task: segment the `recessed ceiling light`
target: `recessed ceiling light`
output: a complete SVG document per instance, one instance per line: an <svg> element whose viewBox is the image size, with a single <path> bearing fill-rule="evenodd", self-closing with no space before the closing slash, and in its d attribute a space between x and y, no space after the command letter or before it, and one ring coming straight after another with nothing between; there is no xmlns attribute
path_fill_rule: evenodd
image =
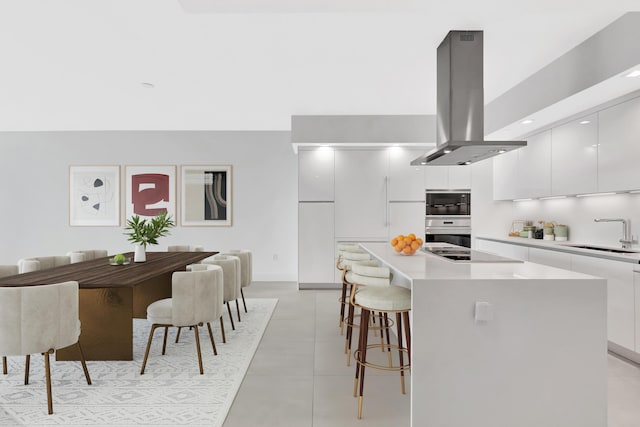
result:
<svg viewBox="0 0 640 427"><path fill-rule="evenodd" d="M640 70L634 70L629 73L624 76L626 77L636 77L640 76Z"/></svg>
<svg viewBox="0 0 640 427"><path fill-rule="evenodd" d="M577 197L586 197L603 196L614 195L618 193L612 192L607 192L605 193L601 193L583 194L579 194L575 196Z"/></svg>
<svg viewBox="0 0 640 427"><path fill-rule="evenodd" d="M421 165L425 165L428 163L426 161L422 161L421 164Z"/></svg>
<svg viewBox="0 0 640 427"><path fill-rule="evenodd" d="M471 163L471 161L468 161L464 162L464 165L470 165Z"/></svg>
<svg viewBox="0 0 640 427"><path fill-rule="evenodd" d="M141 82L141 85L146 88L155 88L155 85L153 83L149 82Z"/></svg>
<svg viewBox="0 0 640 427"><path fill-rule="evenodd" d="M451 150L447 149L448 150L444 150L445 155L446 154L451 153Z"/></svg>
<svg viewBox="0 0 640 427"><path fill-rule="evenodd" d="M502 154L506 152L508 150L503 149L499 149L498 152L500 154Z"/></svg>
<svg viewBox="0 0 640 427"><path fill-rule="evenodd" d="M512 201L517 202L521 202L534 200L530 198L525 198L523 199L515 199Z"/></svg>
<svg viewBox="0 0 640 427"><path fill-rule="evenodd" d="M525 125L533 123L535 121L532 119L526 119L521 122L521 124Z"/></svg>
<svg viewBox="0 0 640 427"><path fill-rule="evenodd" d="M542 197L538 200L547 200L560 199L564 199L568 196L550 196L548 197Z"/></svg>
<svg viewBox="0 0 640 427"><path fill-rule="evenodd" d="M580 121L579 124L583 125L591 123L591 121L589 120L582 120L584 121Z"/></svg>

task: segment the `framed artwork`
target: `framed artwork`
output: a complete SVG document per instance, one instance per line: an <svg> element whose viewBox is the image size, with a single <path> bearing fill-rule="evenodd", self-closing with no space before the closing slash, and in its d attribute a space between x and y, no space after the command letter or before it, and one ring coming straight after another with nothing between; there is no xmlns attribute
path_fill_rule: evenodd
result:
<svg viewBox="0 0 640 427"><path fill-rule="evenodd" d="M69 226L120 226L120 166L95 166L69 166Z"/></svg>
<svg viewBox="0 0 640 427"><path fill-rule="evenodd" d="M172 165L145 165L139 166L127 165L125 168L125 182L126 188L125 207L126 219L130 218L134 215L138 215L142 218L150 218L166 212L176 220L176 166Z"/></svg>
<svg viewBox="0 0 640 427"><path fill-rule="evenodd" d="M181 225L186 226L232 226L232 165L181 165Z"/></svg>

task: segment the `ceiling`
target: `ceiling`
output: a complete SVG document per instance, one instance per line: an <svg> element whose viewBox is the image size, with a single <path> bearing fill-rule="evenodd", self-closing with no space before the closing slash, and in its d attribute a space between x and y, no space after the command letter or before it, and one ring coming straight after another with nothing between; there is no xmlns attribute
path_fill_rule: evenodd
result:
<svg viewBox="0 0 640 427"><path fill-rule="evenodd" d="M290 115L319 114L435 114L435 55L437 46L449 29L484 29L485 63L485 99L487 103L629 11L640 10L640 0L540 0L533 2L506 0L460 0L453 2L430 0L232 0L4 0L0 2L0 131L94 130L290 130Z"/></svg>

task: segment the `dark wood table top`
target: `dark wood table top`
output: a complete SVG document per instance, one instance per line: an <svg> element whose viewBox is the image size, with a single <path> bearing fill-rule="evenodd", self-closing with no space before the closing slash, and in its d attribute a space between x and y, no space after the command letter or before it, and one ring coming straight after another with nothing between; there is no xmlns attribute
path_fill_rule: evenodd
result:
<svg viewBox="0 0 640 427"><path fill-rule="evenodd" d="M218 253L219 252L146 252L146 262L112 266L108 261L113 257L107 257L26 273L0 278L0 287L6 287L27 286L49 284L71 281L78 281L80 289L99 288L133 287L144 281L163 274L184 269L186 265L195 263ZM124 255L133 259L133 253L128 253Z"/></svg>

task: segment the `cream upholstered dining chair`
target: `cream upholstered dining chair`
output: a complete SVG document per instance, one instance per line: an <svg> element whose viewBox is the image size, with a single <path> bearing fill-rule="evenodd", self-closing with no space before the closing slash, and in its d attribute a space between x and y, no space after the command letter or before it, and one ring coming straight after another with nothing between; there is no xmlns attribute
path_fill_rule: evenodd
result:
<svg viewBox="0 0 640 427"><path fill-rule="evenodd" d="M25 369L25 384L28 384L30 355L34 353L42 353L44 357L48 410L49 415L53 412L49 355L58 349L76 344L87 383L92 384L79 341L80 325L78 314L79 297L78 290L78 282L71 281L56 284L36 286L10 287L0 288L0 354L8 356L26 356Z"/></svg>
<svg viewBox="0 0 640 427"><path fill-rule="evenodd" d="M241 294L241 259L235 256L222 255L218 254L201 261L203 265L217 265L221 267L223 271L224 287L224 301L227 306L228 312L233 331L235 329L230 306L230 302L235 300L238 321L241 321L238 299Z"/></svg>
<svg viewBox="0 0 640 427"><path fill-rule="evenodd" d="M199 245L170 245L167 249L168 252L202 252L204 251L204 247Z"/></svg>
<svg viewBox="0 0 640 427"><path fill-rule="evenodd" d="M93 260L99 258L103 258L108 256L108 250L80 250L76 251L68 252L66 255L70 257L70 263L74 263Z"/></svg>
<svg viewBox="0 0 640 427"><path fill-rule="evenodd" d="M18 265L0 265L0 277L5 277L15 275L19 274ZM2 370L4 375L8 374L7 373L7 361L6 356L2 356Z"/></svg>
<svg viewBox="0 0 640 427"><path fill-rule="evenodd" d="M245 314L247 311L247 309L243 291L243 288L251 285L252 281L252 251L244 249L246 250L229 250L220 254L220 255L233 256L240 258L241 268L241 286L240 293L242 298Z"/></svg>
<svg viewBox="0 0 640 427"><path fill-rule="evenodd" d="M46 257L23 258L18 261L19 273L26 273L28 272L51 268L63 265L67 265L71 263L71 258L68 256L44 256Z"/></svg>
<svg viewBox="0 0 640 427"><path fill-rule="evenodd" d="M172 297L154 302L147 309L147 318L152 324L140 374L144 374L150 348L155 330L160 327L164 327L164 337L162 354L165 355L168 327L192 327L194 331L200 374L203 374L203 369L198 327L206 323L208 328L214 355L218 355L212 332L210 322L217 320L222 316L223 286L222 270L220 266L209 265L206 270L178 272L174 272L172 276Z"/></svg>

